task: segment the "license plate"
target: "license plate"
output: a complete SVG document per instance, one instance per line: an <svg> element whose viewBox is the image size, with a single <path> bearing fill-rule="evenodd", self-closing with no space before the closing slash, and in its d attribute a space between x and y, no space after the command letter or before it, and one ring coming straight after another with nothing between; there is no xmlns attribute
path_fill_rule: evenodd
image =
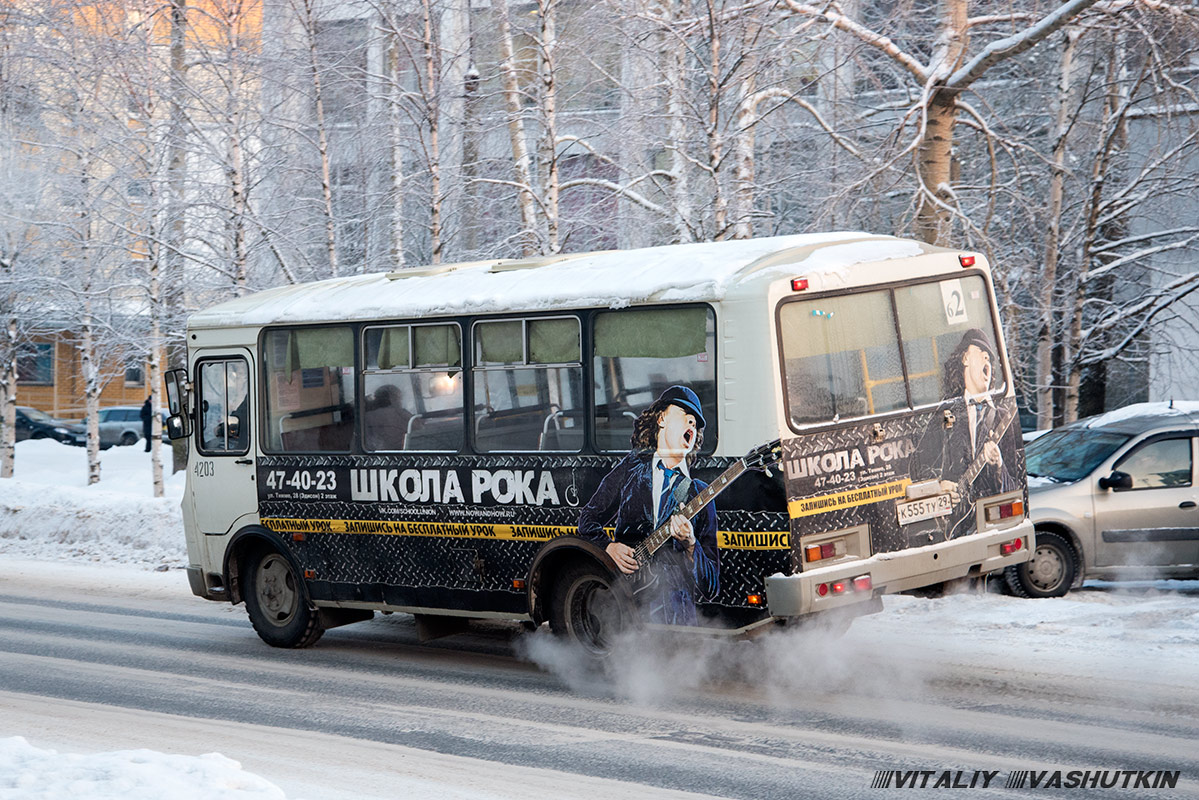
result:
<svg viewBox="0 0 1199 800"><path fill-rule="evenodd" d="M930 497L896 504L899 524L904 525L950 514L954 508L950 494L943 494Z"/></svg>

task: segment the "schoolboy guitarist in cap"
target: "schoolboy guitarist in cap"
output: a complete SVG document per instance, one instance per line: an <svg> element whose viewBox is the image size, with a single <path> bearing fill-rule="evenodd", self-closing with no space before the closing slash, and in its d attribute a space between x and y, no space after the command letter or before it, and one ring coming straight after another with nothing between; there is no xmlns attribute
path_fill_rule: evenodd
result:
<svg viewBox="0 0 1199 800"><path fill-rule="evenodd" d="M688 464L701 443L705 423L699 398L689 387L675 385L665 390L636 420L632 437L632 451L606 475L588 503L581 509L578 526L579 535L602 546L622 573L631 575L641 569L653 569L656 580L639 596L649 622L685 625L696 624L696 596L711 598L719 592L719 559L715 507L710 503L691 520L672 512L708 486L690 477ZM632 549L668 518L673 541L658 552L648 567L639 565ZM615 526L615 539L609 538L604 526Z"/></svg>

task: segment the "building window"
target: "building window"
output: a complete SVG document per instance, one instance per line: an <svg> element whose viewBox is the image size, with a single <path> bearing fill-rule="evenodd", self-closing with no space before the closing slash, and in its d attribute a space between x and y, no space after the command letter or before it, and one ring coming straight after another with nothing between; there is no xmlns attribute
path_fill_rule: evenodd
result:
<svg viewBox="0 0 1199 800"><path fill-rule="evenodd" d="M31 343L22 347L17 356L17 371L19 383L30 384L53 385L54 381L54 343Z"/></svg>
<svg viewBox="0 0 1199 800"><path fill-rule="evenodd" d="M125 367L124 382L125 386L130 387L136 387L145 385L143 366L139 363L131 363Z"/></svg>

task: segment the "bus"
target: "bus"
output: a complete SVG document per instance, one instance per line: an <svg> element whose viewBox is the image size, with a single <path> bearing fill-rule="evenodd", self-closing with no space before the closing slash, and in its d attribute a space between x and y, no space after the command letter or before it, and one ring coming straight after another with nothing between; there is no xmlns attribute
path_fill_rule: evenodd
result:
<svg viewBox="0 0 1199 800"><path fill-rule="evenodd" d="M280 648L312 645L326 629L387 612L413 613L422 639L455 632L471 619L513 620L550 629L600 659L626 629L739 636L819 619L847 619L881 609L881 596L989 574L1027 560L1033 543L1016 400L985 256L866 232L791 236L429 266L282 287L224 302L189 317L187 367L168 373L169 435L189 441L184 513L190 587L198 597L244 604L262 640Z"/></svg>

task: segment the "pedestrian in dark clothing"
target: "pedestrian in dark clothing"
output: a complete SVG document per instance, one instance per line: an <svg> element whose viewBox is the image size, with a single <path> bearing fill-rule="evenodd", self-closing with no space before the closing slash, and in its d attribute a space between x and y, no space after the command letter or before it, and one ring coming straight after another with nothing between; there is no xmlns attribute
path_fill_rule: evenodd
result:
<svg viewBox="0 0 1199 800"><path fill-rule="evenodd" d="M140 417L142 421L145 444L145 452L151 452L151 447L152 429L153 411L150 397L147 398L140 411Z"/></svg>

